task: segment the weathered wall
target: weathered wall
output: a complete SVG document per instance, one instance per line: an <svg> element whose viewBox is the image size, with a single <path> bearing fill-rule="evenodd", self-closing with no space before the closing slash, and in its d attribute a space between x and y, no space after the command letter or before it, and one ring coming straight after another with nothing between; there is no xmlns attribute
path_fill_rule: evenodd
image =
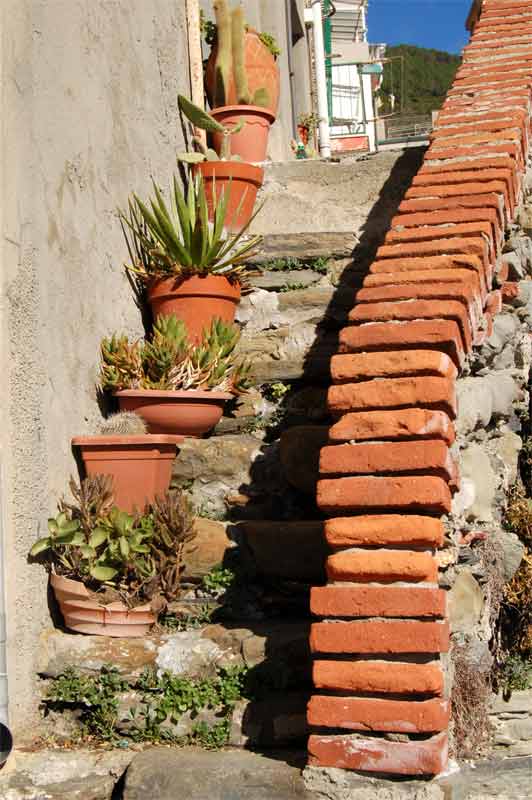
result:
<svg viewBox="0 0 532 800"><path fill-rule="evenodd" d="M2 104L0 210L2 217L2 331L0 408L2 437L2 504L7 572L9 675L12 723L18 733L30 727L37 709L33 692L35 642L47 616L46 577L41 567L27 565L26 555L34 538L45 530L46 520L75 466L69 443L72 435L90 432L98 417L94 385L100 337L116 328L140 330L140 319L121 265L126 254L115 211L131 190L147 191L150 173L164 183L175 166L175 153L180 145L180 127L176 104L178 91L189 92L183 3L155 0L132 3L122 0L4 0L2 7Z"/></svg>

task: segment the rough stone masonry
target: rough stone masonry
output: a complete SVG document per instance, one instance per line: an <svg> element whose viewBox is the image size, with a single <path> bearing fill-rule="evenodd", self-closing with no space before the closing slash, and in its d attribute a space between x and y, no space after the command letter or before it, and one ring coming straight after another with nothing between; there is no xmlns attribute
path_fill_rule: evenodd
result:
<svg viewBox="0 0 532 800"><path fill-rule="evenodd" d="M329 517L324 531L331 553L327 560L328 585L314 588L310 607L317 618L311 633L315 692L308 709L310 764L402 776L432 776L447 769L450 719L449 671L444 668L450 644L448 601L443 578L454 520L471 519L488 526L500 480L489 481L491 454L477 442L463 442L466 433L489 425L491 419L510 417L521 390L514 371L519 366L524 380L530 360L530 335L522 335L523 318L501 313L503 302L526 307L531 283L518 281L525 275L502 251L523 198L529 158L532 87L532 6L524 0L482 0L470 18L472 37L440 114L426 156L374 260L339 339L339 353L332 358L328 406L336 419L321 455L318 505ZM508 362L506 376L478 375L479 354L492 353L498 334L502 341L493 358ZM517 461L518 438L509 427L502 430L501 469ZM463 402L457 425L457 385Z"/></svg>

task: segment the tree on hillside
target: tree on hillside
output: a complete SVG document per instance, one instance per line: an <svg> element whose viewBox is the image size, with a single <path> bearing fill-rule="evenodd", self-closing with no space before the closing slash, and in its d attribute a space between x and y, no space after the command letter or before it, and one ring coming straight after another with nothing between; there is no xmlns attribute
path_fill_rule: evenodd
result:
<svg viewBox="0 0 532 800"><path fill-rule="evenodd" d="M427 114L440 108L461 61L460 56L437 50L408 45L387 46L385 57L393 60L385 64L383 81L379 94L383 107L383 113L390 113L392 109L391 96L395 97L394 111L406 114ZM398 57L402 57L404 67Z"/></svg>

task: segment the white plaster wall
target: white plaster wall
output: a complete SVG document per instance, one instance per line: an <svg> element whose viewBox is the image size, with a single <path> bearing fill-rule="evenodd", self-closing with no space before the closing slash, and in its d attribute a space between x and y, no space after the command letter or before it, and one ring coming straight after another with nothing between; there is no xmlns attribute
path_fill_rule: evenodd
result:
<svg viewBox="0 0 532 800"><path fill-rule="evenodd" d="M0 221L2 233L0 252L1 289L0 412L2 491L8 607L8 650L11 723L19 737L32 732L37 715L35 676L38 635L49 620L45 576L41 567L28 565L26 555L34 539L45 530L46 522L75 467L70 448L71 436L91 432L99 416L94 390L100 338L114 329L141 330L140 318L121 266L126 255L115 207L126 202L130 190L148 191L150 173L164 184L175 167L175 152L182 147L176 93L189 91L183 0L2 0L0 11L1 36Z"/></svg>

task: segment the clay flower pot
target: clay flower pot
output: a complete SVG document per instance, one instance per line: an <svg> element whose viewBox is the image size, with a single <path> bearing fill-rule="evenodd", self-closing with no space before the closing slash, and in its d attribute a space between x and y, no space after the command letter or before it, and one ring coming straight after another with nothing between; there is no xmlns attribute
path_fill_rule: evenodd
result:
<svg viewBox="0 0 532 800"><path fill-rule="evenodd" d="M236 281L232 282L223 276L206 275L204 276L194 276L182 280L178 278L158 279L151 282L148 287L148 298L154 318L174 314L186 324L189 340L195 344L200 344L203 330L210 327L214 318L219 318L227 324L233 323L241 292L240 282Z"/></svg>
<svg viewBox="0 0 532 800"><path fill-rule="evenodd" d="M182 437L158 435L118 435L106 436L77 437L72 440L72 445L80 448L87 475L103 474L112 476L115 502L120 509L131 513L135 508L141 510L158 496L163 495L169 488L173 464L176 454L177 445L182 441Z"/></svg>
<svg viewBox="0 0 532 800"><path fill-rule="evenodd" d="M242 129L239 133L231 135L230 140L231 155L238 156L245 162L262 162L266 160L268 140L270 128L276 117L268 110L259 106L237 105L218 107L210 112L212 117L225 127L233 128L241 121L245 122ZM221 156L223 141L223 134L217 133L212 133L213 146L217 153Z"/></svg>
<svg viewBox="0 0 532 800"><path fill-rule="evenodd" d="M141 390L124 390L116 393L121 410L134 412L144 419L151 433L161 433L199 438L214 427L221 419L225 402L232 398L232 394L221 392L196 390L176 391Z"/></svg>
<svg viewBox="0 0 532 800"><path fill-rule="evenodd" d="M146 635L156 620L149 604L130 609L121 602L115 602L105 606L101 605L94 600L83 583L79 581L52 574L49 579L67 628L79 633L117 637L141 637Z"/></svg>
<svg viewBox="0 0 532 800"><path fill-rule="evenodd" d="M245 35L244 50L244 63L250 94L253 95L259 88L265 88L270 98L270 103L268 110L275 116L278 109L280 93L280 71L275 58L267 47L262 43L257 32L253 30L248 30ZM208 60L205 75L205 82L207 95L212 109L216 84L215 65L217 53L216 43L212 49ZM237 104L238 100L234 81L231 74L226 102L231 105Z"/></svg>
<svg viewBox="0 0 532 800"><path fill-rule="evenodd" d="M210 222L213 222L213 196L219 198L222 192L229 193L226 221L226 228L231 232L238 232L249 222L252 217L258 191L263 182L264 172L262 168L246 163L235 161L211 161L201 163L197 166L203 177L209 209Z"/></svg>
<svg viewBox="0 0 532 800"><path fill-rule="evenodd" d="M309 142L310 131L308 127L300 125L298 125L298 135L301 142L306 146Z"/></svg>

